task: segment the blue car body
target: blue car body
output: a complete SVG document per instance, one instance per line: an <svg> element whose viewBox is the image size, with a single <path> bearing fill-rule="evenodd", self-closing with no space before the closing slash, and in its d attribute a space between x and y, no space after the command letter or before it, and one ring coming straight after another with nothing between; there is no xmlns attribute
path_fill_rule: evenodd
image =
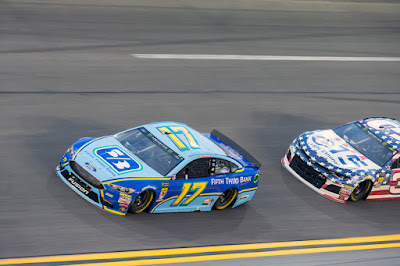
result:
<svg viewBox="0 0 400 266"><path fill-rule="evenodd" d="M364 185L366 194L362 199L371 200L381 200L400 199L400 122L391 118L374 117L353 122L328 130L317 130L303 133L292 142L287 152L281 161L284 167L289 170L292 174L309 187L321 195L338 202L344 203L349 199L356 201L352 196L353 191L358 192Z"/></svg>
<svg viewBox="0 0 400 266"><path fill-rule="evenodd" d="M224 192L232 188L237 191L237 195L231 206L235 207L251 200L258 186L259 172L260 165L254 158L235 143L217 131L210 133L200 133L187 125L175 122L157 122L130 129L113 135L96 138L83 138L77 141L67 150L56 169L58 176L75 192L91 203L114 214L125 215L128 211L133 201L142 193L148 190L154 193L154 199L146 210L151 213L205 211L210 211L217 200ZM195 166L209 164L206 174L195 175L204 170L195 168ZM149 144L142 149L137 148L145 142ZM137 145L132 145L132 140L136 141Z"/></svg>

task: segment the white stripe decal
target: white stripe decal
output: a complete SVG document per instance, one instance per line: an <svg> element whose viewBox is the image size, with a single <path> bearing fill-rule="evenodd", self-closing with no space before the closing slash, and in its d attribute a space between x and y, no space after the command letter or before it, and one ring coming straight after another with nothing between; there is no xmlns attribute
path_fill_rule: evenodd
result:
<svg viewBox="0 0 400 266"><path fill-rule="evenodd" d="M354 57L332 56L285 56L263 55L223 55L201 54L131 54L132 57L143 59L169 59L204 60L250 60L273 61L330 61L353 62L400 62L400 57Z"/></svg>

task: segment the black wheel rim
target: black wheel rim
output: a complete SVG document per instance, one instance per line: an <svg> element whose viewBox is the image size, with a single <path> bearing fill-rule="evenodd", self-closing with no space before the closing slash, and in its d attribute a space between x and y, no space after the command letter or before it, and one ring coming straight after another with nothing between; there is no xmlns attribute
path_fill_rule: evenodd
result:
<svg viewBox="0 0 400 266"><path fill-rule="evenodd" d="M228 190L227 192L222 194L219 199L219 203L222 205L230 199L233 193L233 191L232 190Z"/></svg>
<svg viewBox="0 0 400 266"><path fill-rule="evenodd" d="M149 196L148 198L148 192L146 192L148 191L144 192L137 197L136 198L133 203L135 206L135 207L139 209L145 205L147 200L148 200Z"/></svg>
<svg viewBox="0 0 400 266"><path fill-rule="evenodd" d="M354 190L352 194L354 199L357 200L363 199L366 195L367 194L370 187L370 181L365 181L367 182L363 182L357 186Z"/></svg>

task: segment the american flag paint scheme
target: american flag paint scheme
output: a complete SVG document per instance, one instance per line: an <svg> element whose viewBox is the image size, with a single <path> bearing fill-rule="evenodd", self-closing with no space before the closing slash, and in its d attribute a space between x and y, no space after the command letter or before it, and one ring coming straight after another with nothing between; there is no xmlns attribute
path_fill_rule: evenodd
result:
<svg viewBox="0 0 400 266"><path fill-rule="evenodd" d="M297 178L316 192L332 200L343 203L349 200L355 201L362 200L383 200L400 199L400 122L394 119L381 117L372 117L353 122L328 130L317 130L303 133L292 142L286 154L281 161L282 165Z"/></svg>

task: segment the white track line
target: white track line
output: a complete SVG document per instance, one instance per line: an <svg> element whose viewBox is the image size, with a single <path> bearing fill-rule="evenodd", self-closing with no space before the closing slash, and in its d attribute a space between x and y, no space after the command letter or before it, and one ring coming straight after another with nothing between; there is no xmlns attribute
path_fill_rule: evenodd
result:
<svg viewBox="0 0 400 266"><path fill-rule="evenodd" d="M133 57L143 59L175 59L198 60L249 60L272 61L331 61L354 62L400 62L400 57L346 57L324 56L284 56L262 55L222 55L200 54L131 54Z"/></svg>

